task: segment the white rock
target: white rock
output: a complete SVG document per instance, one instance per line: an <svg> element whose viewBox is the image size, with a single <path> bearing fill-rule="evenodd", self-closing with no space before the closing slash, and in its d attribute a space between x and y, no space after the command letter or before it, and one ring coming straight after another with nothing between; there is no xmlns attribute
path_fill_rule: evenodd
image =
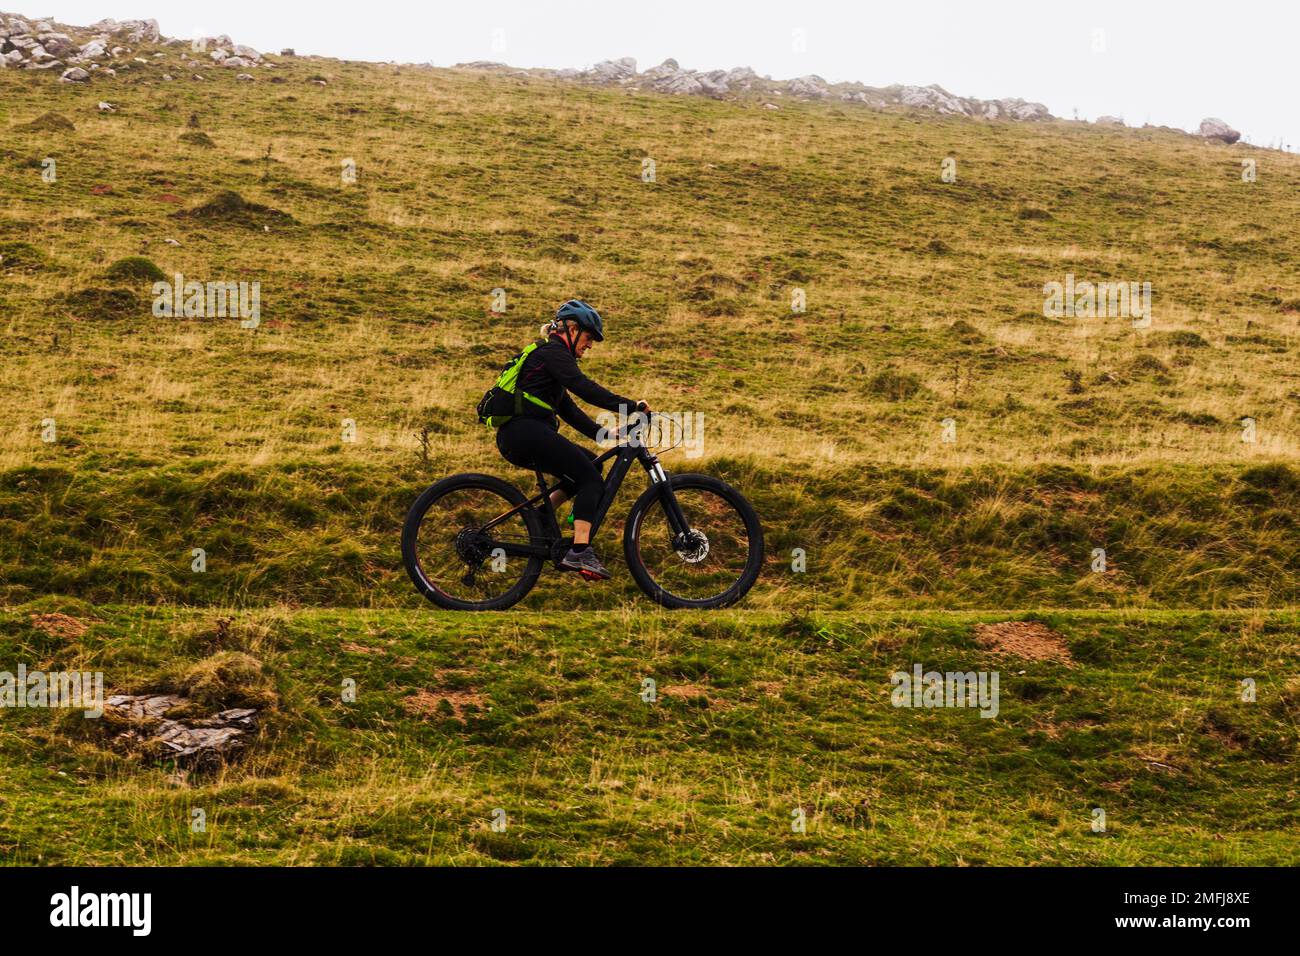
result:
<svg viewBox="0 0 1300 956"><path fill-rule="evenodd" d="M1024 121L1033 121L1050 119L1051 115L1044 103L1028 102L1018 98L1011 98L997 101L1001 108L1014 119Z"/></svg>
<svg viewBox="0 0 1300 956"><path fill-rule="evenodd" d="M619 59L602 61L594 66L587 74L590 78L603 83L612 83L635 77L636 73L636 62L634 58L624 57Z"/></svg>
<svg viewBox="0 0 1300 956"><path fill-rule="evenodd" d="M115 105L105 101L100 101L98 104L99 111L104 112L115 112L117 108Z"/></svg>
<svg viewBox="0 0 1300 956"><path fill-rule="evenodd" d="M226 50L219 48L209 51L209 56L213 61L220 62L225 59L230 55Z"/></svg>
<svg viewBox="0 0 1300 956"><path fill-rule="evenodd" d="M96 58L104 55L106 51L103 42L99 40L93 40L80 47L81 56L89 58Z"/></svg>
<svg viewBox="0 0 1300 956"><path fill-rule="evenodd" d="M245 73L241 73L236 75L236 80L243 81L251 81L254 79L252 75Z"/></svg>
<svg viewBox="0 0 1300 956"><path fill-rule="evenodd" d="M1095 124L1101 126L1117 126L1121 127L1125 125L1122 119L1118 117L1108 115L1104 115L1099 117L1095 120Z"/></svg>
<svg viewBox="0 0 1300 956"><path fill-rule="evenodd" d="M239 45L237 44L232 47L232 53L236 56L249 61L257 61L262 59L262 55L255 49L245 45Z"/></svg>
<svg viewBox="0 0 1300 956"><path fill-rule="evenodd" d="M706 76L696 76L703 92L707 95L720 96L729 92L729 87L723 75L715 75L711 74Z"/></svg>
<svg viewBox="0 0 1300 956"><path fill-rule="evenodd" d="M1198 130L1200 136L1210 139L1214 139L1229 144L1235 143L1240 137L1240 132L1232 128L1223 120L1211 117L1203 119Z"/></svg>
<svg viewBox="0 0 1300 956"><path fill-rule="evenodd" d="M703 86L696 77L686 72L682 72L673 76L659 81L654 84L654 88L663 92L686 95L697 94L703 91Z"/></svg>
<svg viewBox="0 0 1300 956"><path fill-rule="evenodd" d="M49 52L56 55L62 55L72 50L75 46L71 37L64 33L46 32L39 36L40 44Z"/></svg>
<svg viewBox="0 0 1300 956"><path fill-rule="evenodd" d="M750 67L738 67L727 71L724 75L724 79L729 86L747 89L758 79L757 75Z"/></svg>
<svg viewBox="0 0 1300 956"><path fill-rule="evenodd" d="M155 42L161 38L158 23L154 18L147 20L140 20L126 21L123 25L129 28L128 38L133 42L140 42L144 41Z"/></svg>
<svg viewBox="0 0 1300 956"><path fill-rule="evenodd" d="M70 82L84 82L90 80L90 74L85 70L78 67L74 67L65 71L60 77L61 81Z"/></svg>
<svg viewBox="0 0 1300 956"><path fill-rule="evenodd" d="M814 74L790 80L787 85L787 92L791 95L802 96L810 98L823 98L829 95L829 89L824 79Z"/></svg>
<svg viewBox="0 0 1300 956"><path fill-rule="evenodd" d="M252 65L241 57L231 56L219 62L221 66L226 67L241 68Z"/></svg>
<svg viewBox="0 0 1300 956"><path fill-rule="evenodd" d="M163 81L170 82L175 79L169 74L163 74L162 79Z"/></svg>
<svg viewBox="0 0 1300 956"><path fill-rule="evenodd" d="M654 80L667 77L670 78L682 72L680 67L676 60L672 58L668 58L660 64L645 71L641 76L643 79Z"/></svg>

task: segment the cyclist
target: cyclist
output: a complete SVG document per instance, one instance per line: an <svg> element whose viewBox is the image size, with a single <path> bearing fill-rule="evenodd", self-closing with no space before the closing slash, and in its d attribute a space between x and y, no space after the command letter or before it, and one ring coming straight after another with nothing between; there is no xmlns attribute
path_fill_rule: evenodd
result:
<svg viewBox="0 0 1300 956"><path fill-rule="evenodd" d="M570 398L569 391L598 408L613 411L637 409L648 414L650 407L646 401L636 402L607 390L584 375L576 365L594 342L603 341L603 320L597 311L583 300L571 299L562 304L545 330L547 341L528 352L519 368L516 388L529 399L515 405L520 410L497 429L496 444L504 459L518 467L535 469L560 478L561 486L550 496L553 507L573 496L573 543L560 565L589 579L607 579L611 576L590 546L591 524L603 493L603 478L594 453L559 434L557 416L589 439L596 440L600 427Z"/></svg>

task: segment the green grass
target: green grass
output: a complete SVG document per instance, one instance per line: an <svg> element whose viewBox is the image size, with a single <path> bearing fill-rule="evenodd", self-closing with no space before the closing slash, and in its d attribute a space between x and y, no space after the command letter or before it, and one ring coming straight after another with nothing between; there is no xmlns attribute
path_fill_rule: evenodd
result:
<svg viewBox="0 0 1300 956"><path fill-rule="evenodd" d="M516 614L509 617L347 610L179 611L106 606L85 636L66 642L31 627L26 607L0 615L0 649L46 666L103 670L112 687L174 690L211 655L249 655L262 672L216 684L216 703L274 699L261 741L242 763L175 785L165 767L113 752L98 722L48 712L12 711L0 732L0 767L11 784L0 803L0 840L6 860L19 863L181 863L982 864L1286 864L1300 851L1294 748L1300 693L1294 672L1300 619L1289 613L1067 612L1031 615L1063 633L1076 666L998 658L974 643L972 625L1009 615L954 613L679 616L661 613ZM998 670L1001 712L990 720L969 709L917 710L891 707L889 673L916 663L935 670ZM1257 680L1257 701L1241 702L1242 678ZM356 703L340 702L343 679L356 681ZM194 808L206 813L206 833L188 830ZM657 703L640 699L646 677L657 681ZM428 710L413 714L403 702L427 693ZM1095 807L1106 810L1106 832L1091 832ZM504 833L489 828L497 807L508 814ZM796 807L806 813L806 834L790 829ZM90 610L44 601L34 609Z"/></svg>
<svg viewBox="0 0 1300 956"><path fill-rule="evenodd" d="M1061 465L943 471L866 465L826 466L812 474L782 471L753 458L713 458L699 464L747 492L765 523L767 562L748 605L773 608L1202 607L1260 608L1300 604L1300 553L1295 516L1300 512L1300 471L1284 465L1249 468L1170 466L1089 469ZM340 451L333 462L292 461L241 467L203 459L141 467L83 454L67 463L0 473L0 600L15 602L57 592L97 602L258 605L275 603L416 608L423 604L401 568L400 525L411 500L438 475L432 464L376 473L351 461ZM597 540L618 577L591 588L549 571L523 607L645 608L621 557L622 520L645 480L631 475ZM206 572L191 570L195 547L206 552ZM1106 572L1092 571L1096 548L1106 550ZM793 570L798 549L804 550L805 571ZM515 469L482 466L527 480Z"/></svg>

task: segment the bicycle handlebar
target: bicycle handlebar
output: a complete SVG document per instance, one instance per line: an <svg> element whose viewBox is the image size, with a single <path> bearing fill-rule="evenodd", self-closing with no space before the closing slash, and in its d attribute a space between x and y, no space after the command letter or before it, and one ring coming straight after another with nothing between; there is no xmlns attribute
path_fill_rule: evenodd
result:
<svg viewBox="0 0 1300 956"><path fill-rule="evenodd" d="M628 424L619 430L618 439L620 443L625 442L632 436L648 427L650 419L658 413L651 411L642 411L638 410L630 414Z"/></svg>

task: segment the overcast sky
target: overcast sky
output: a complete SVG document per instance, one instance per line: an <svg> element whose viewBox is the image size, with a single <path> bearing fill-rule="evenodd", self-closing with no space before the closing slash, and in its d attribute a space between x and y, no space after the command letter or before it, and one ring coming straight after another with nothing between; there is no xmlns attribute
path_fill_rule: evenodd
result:
<svg viewBox="0 0 1300 956"><path fill-rule="evenodd" d="M523 66L585 67L602 59L633 56L642 70L673 56L684 68L711 69L747 65L778 80L815 72L830 81L858 80L872 85L937 83L955 94L988 98L1015 96L1044 103L1057 116L1092 119L1110 113L1136 126L1146 122L1195 130L1203 117L1221 117L1255 144L1300 146L1300 105L1295 67L1300 58L1300 4L1296 0L1058 1L901 0L852 2L731 0L479 0L451 3L434 0L274 3L267 0L44 0L24 12L82 26L103 18L156 18L167 36L225 33L262 51L291 47L301 54L446 65L482 58Z"/></svg>

